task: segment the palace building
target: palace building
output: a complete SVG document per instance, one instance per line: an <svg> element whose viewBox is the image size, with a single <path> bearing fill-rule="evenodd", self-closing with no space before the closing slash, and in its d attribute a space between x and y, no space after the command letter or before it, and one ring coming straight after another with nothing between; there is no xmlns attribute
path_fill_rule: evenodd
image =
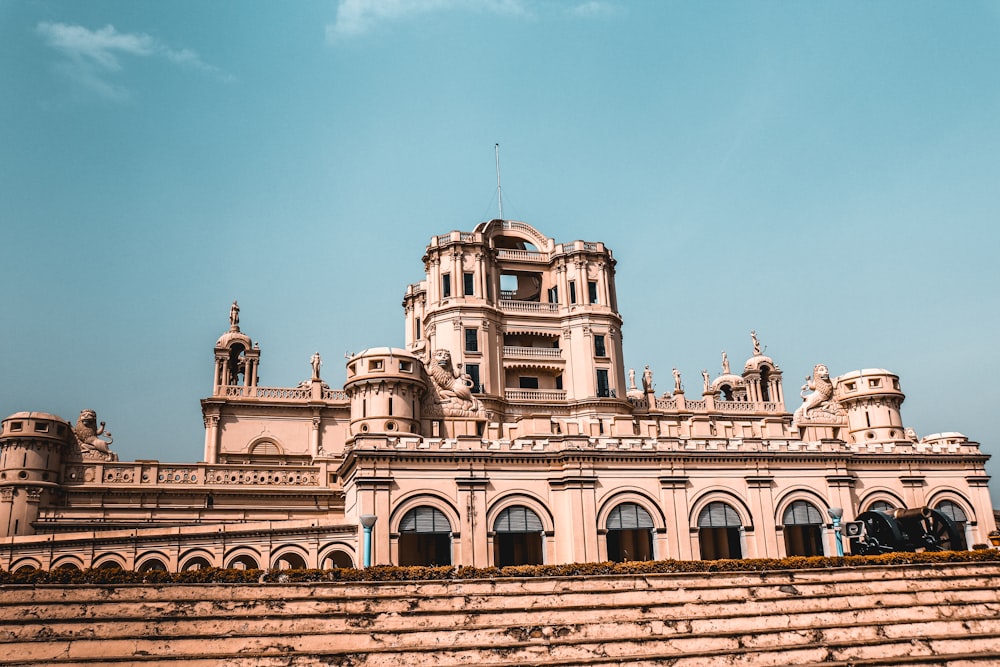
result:
<svg viewBox="0 0 1000 667"><path fill-rule="evenodd" d="M319 354L313 356L311 377L293 388L260 386L257 371L264 349L241 329L238 304L231 306L229 325L215 343L211 393L201 401L205 427L204 462L119 461L93 411L84 410L76 424L43 412L18 412L1 421L0 449L0 568L114 567L178 571L209 566L247 568L347 567L373 563L483 566L616 560L741 558L836 554L836 538L829 510L842 507L845 522L866 510L930 506L957 523L966 547L985 541L995 526L981 447L956 431L919 437L903 422L901 379L886 369L847 370L835 378L817 363L803 404L788 406L779 363L764 354L753 331L741 364L722 356L720 371L685 383L674 368L670 392L654 394L651 369L625 370L612 251L599 242L558 243L522 222L496 220L431 238L422 258L426 275L404 293L405 347L372 347L349 357L342 388L326 383Z"/></svg>

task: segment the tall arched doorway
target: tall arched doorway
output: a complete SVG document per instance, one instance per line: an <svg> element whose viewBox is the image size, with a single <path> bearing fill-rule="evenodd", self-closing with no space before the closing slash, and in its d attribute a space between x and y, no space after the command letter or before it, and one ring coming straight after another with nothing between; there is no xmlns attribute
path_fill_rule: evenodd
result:
<svg viewBox="0 0 1000 667"><path fill-rule="evenodd" d="M824 555L822 539L822 527L824 523L822 515L814 505L805 501L799 500L794 502L785 510L782 521L787 556L813 556Z"/></svg>
<svg viewBox="0 0 1000 667"><path fill-rule="evenodd" d="M698 519L700 551L702 560L727 559L742 559L741 531L742 522L736 510L724 502L711 502L700 513Z"/></svg>
<svg viewBox="0 0 1000 667"><path fill-rule="evenodd" d="M607 533L606 537L608 560L616 562L635 560L653 560L653 536L654 524L650 515L644 508L634 503L624 503L615 507L608 516L606 525Z"/></svg>
<svg viewBox="0 0 1000 667"><path fill-rule="evenodd" d="M494 561L497 566L543 564L543 526L539 517L529 508L522 506L512 506L501 511L494 523Z"/></svg>
<svg viewBox="0 0 1000 667"><path fill-rule="evenodd" d="M412 509L406 513L400 523L398 545L398 561L401 566L411 565L434 566L451 565L452 528L446 516L438 509L428 506L421 506Z"/></svg>

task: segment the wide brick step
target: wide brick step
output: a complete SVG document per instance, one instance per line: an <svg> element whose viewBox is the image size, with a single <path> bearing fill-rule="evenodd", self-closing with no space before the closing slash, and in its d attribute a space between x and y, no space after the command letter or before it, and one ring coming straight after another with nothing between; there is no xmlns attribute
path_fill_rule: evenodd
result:
<svg viewBox="0 0 1000 667"><path fill-rule="evenodd" d="M724 665L766 667L815 664L901 664L916 657L941 659L954 655L1000 656L1000 640L995 627L979 628L943 623L912 636L908 627L857 628L847 638L812 632L786 632L731 636L678 638L609 638L602 641L517 641L489 646L433 646L406 650L391 648L377 652L335 650L314 641L291 635L281 644L269 645L246 639L237 646L223 647L202 637L185 640L137 640L133 643L112 642L92 654L67 643L54 657L38 654L10 654L4 665L50 664L55 665L84 664L191 664L196 660L210 659L216 665L261 665L268 659L283 658L285 665L350 665L358 667L411 667L416 664L438 667L488 664L497 667L531 664L560 665L594 665L617 664Z"/></svg>
<svg viewBox="0 0 1000 667"><path fill-rule="evenodd" d="M287 613L355 616L377 614L435 614L461 608L471 612L506 611L513 608L532 612L554 608L575 609L592 607L596 598L605 608L689 604L741 605L747 600L784 602L790 600L815 600L819 610L838 598L850 601L864 598L876 589L869 582L847 586L819 585L799 582L741 587L696 589L664 587L640 578L629 590L504 593L462 593L453 591L436 596L415 595L373 595L363 598L351 595L339 595L340 591L318 588L311 594L275 599L262 595L258 598L251 597L257 586L235 586L225 598L197 599L189 594L181 599L169 596L170 590L160 589L140 601L130 601L130 595L109 597L100 589L88 589L89 595L78 594L51 602L37 596L9 594L25 591L5 590L0 600L0 623L30 619L56 619L148 617L152 615L213 617L222 614L232 617L256 616L262 613ZM935 582L931 589L923 579L902 579L880 583L877 589L879 597L889 599L893 595L919 594L941 600L955 592L974 594L975 589L1000 590L1000 578L961 577Z"/></svg>
<svg viewBox="0 0 1000 667"><path fill-rule="evenodd" d="M268 629L232 623L222 636L211 626L197 628L199 632L187 635L170 633L111 639L101 633L106 628L92 628L92 637L59 638L42 629L33 640L8 644L4 654L41 663L56 663L63 659L100 659L115 656L200 656L204 651L207 636L216 651L232 655L269 652L346 655L367 654L379 664L411 664L414 655L420 655L420 664L441 665L476 663L490 655L495 663L497 651L535 652L540 645L555 653L551 657L575 659L592 650L613 658L659 652L674 656L700 652L708 645L716 652L759 651L765 649L782 651L798 646L828 646L834 644L876 643L933 636L940 637L994 636L1000 643L1000 619L995 612L970 605L961 613L954 609L948 618L940 618L935 609L919 610L909 618L894 617L892 622L843 619L841 623L824 627L802 618L796 628L779 617L766 624L742 623L730 628L715 619L707 618L698 625L653 619L628 623L585 623L497 627L457 627L450 629L391 631L376 629L347 631L339 627L305 627L295 619L274 623ZM193 631L195 623L185 623Z"/></svg>
<svg viewBox="0 0 1000 667"><path fill-rule="evenodd" d="M288 623L294 620L294 629L299 633L326 632L333 626L356 632L405 632L442 630L450 632L459 627L503 628L523 625L526 617L535 625L559 625L571 617L576 625L602 623L667 622L690 633L718 627L730 631L768 626L831 626L847 622L874 623L885 617L891 609L895 619L923 620L941 617L974 617L980 613L1000 616L1000 594L994 590L963 590L955 591L930 591L857 597L750 599L723 604L678 602L672 604L611 606L591 600L590 605L572 608L555 606L529 613L520 608L481 611L457 607L447 612L392 611L354 615L309 606L308 612L295 606L278 610L263 605L253 613L231 614L224 606L209 613L192 614L170 606L133 607L127 610L108 608L105 615L95 615L92 609L71 618L45 618L34 613L0 624L0 643L37 640L43 632L45 639L101 637L106 639L155 635L185 635L194 632L217 634L237 632L241 634L284 632Z"/></svg>

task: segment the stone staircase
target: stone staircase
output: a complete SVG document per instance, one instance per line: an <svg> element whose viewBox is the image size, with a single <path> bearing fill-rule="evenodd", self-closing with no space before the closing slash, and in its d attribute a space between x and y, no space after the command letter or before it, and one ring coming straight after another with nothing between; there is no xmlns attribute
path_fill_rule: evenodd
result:
<svg viewBox="0 0 1000 667"><path fill-rule="evenodd" d="M255 666L320 665L410 667L421 665L631 665L835 666L946 665L954 667L1000 665L1000 563L965 563L747 573L674 574L405 582L233 585L166 585L0 586L0 665L130 665Z"/></svg>

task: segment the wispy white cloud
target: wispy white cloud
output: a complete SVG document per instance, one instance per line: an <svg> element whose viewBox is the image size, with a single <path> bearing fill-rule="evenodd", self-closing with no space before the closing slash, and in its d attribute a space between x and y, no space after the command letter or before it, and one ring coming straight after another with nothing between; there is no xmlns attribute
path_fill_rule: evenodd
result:
<svg viewBox="0 0 1000 667"><path fill-rule="evenodd" d="M326 34L329 42L356 36L366 33L379 23L403 20L409 17L436 12L452 10L473 11L513 17L529 17L532 13L525 0L339 0L335 22L326 27Z"/></svg>
<svg viewBox="0 0 1000 667"><path fill-rule="evenodd" d="M568 12L570 15L582 18L604 18L618 15L624 11L622 7L616 3L600 0L590 0L569 8Z"/></svg>
<svg viewBox="0 0 1000 667"><path fill-rule="evenodd" d="M56 65L56 69L85 89L109 100L121 101L129 98L128 88L113 79L123 68L122 57L136 57L141 58L156 57L215 76L224 81L231 81L232 77L216 67L204 62L195 51L188 49L174 49L143 33L120 33L111 24L95 31L79 25L43 22L36 25L36 31L48 46L64 55L64 60Z"/></svg>

